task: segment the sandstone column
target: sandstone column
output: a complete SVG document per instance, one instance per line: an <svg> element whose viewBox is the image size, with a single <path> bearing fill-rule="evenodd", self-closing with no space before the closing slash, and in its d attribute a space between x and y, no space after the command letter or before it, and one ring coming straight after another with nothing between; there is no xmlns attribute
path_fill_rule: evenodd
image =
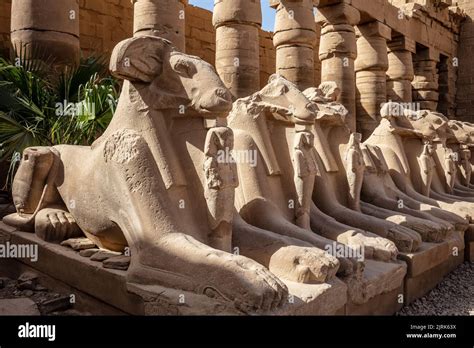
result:
<svg viewBox="0 0 474 348"><path fill-rule="evenodd" d="M314 49L316 42L316 25L314 17L314 6L319 5L319 0L271 0L269 5L277 10L276 17L273 41L277 51L276 66L277 73L294 83L302 90L312 87L314 87L315 64L314 63Z"/></svg>
<svg viewBox="0 0 474 348"><path fill-rule="evenodd" d="M134 4L134 36L145 35L152 35L162 37L172 42L179 51L185 52L185 7L187 4L187 0L132 0Z"/></svg>
<svg viewBox="0 0 474 348"><path fill-rule="evenodd" d="M321 25L318 23L316 23L316 39L314 53L314 73L315 71L314 80L314 86L319 86L321 83L321 62L319 58L319 52L321 33Z"/></svg>
<svg viewBox="0 0 474 348"><path fill-rule="evenodd" d="M248 96L254 93L260 89L260 60L259 31L262 21L261 5L259 0L216 0L215 3L213 17L213 24L216 29L216 70L226 86L231 92L235 99Z"/></svg>
<svg viewBox="0 0 474 348"><path fill-rule="evenodd" d="M439 85L438 64L440 60L440 52L432 48L423 48L421 49L417 49L417 53L414 57L414 63L415 77L412 84L413 88L413 101L417 103L421 109L427 109L433 111L437 111L439 92L438 93Z"/></svg>
<svg viewBox="0 0 474 348"><path fill-rule="evenodd" d="M403 103L407 104L412 102L412 82L414 78L413 55L416 51L416 42L404 36L397 36L388 43L388 59L389 65L387 73L387 99L391 101Z"/></svg>
<svg viewBox="0 0 474 348"><path fill-rule="evenodd" d="M449 68L446 56L440 56L440 63L437 65L438 69L438 80L439 88L438 86L439 97L438 101L437 110L447 116L449 105L448 107L449 101L449 84L448 86L449 80L448 79Z"/></svg>
<svg viewBox="0 0 474 348"><path fill-rule="evenodd" d="M345 122L353 132L356 130L356 108L355 99L356 95L354 62L357 56L357 50L355 30L353 26L359 23L360 18L360 14L357 9L346 3L340 3L335 5L325 6L318 7L318 11L316 15L316 22L321 25L321 33L319 54L319 58L321 62L321 82L335 81L340 89L341 92L337 101L341 103L348 109L349 114Z"/></svg>
<svg viewBox="0 0 474 348"><path fill-rule="evenodd" d="M355 62L356 82L357 131L362 134L362 140L367 139L378 125L380 121L380 109L382 104L386 102L387 95L386 80L386 74L388 67L387 40L391 39L391 29L381 22L375 21L358 26L356 31L357 37L357 47L358 55Z"/></svg>
<svg viewBox="0 0 474 348"><path fill-rule="evenodd" d="M11 10L11 41L14 48L19 53L23 46L23 53L26 49L27 58L36 59L52 59L59 65L68 65L78 63L80 55L79 28L79 7L78 0L13 0Z"/></svg>
<svg viewBox="0 0 474 348"><path fill-rule="evenodd" d="M456 107L455 103L456 93L456 81L457 77L456 72L456 68L454 65L453 59L446 56L441 56L440 61L438 65L439 81L439 96L438 111L446 116L451 119L455 118Z"/></svg>

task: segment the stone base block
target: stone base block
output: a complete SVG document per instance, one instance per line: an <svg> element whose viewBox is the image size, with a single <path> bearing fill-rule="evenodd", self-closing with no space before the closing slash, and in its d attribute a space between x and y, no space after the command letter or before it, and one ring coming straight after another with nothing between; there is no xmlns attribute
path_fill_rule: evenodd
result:
<svg viewBox="0 0 474 348"><path fill-rule="evenodd" d="M423 296L431 290L440 282L443 280L444 276L450 272L462 262L464 258L464 245L462 242L463 236L458 231L450 236L445 242L437 244L433 243L423 243L419 250L415 253L402 253L399 257L407 263L408 269L407 276L405 280L404 299L406 305Z"/></svg>
<svg viewBox="0 0 474 348"><path fill-rule="evenodd" d="M25 268L31 269L70 288L73 293L84 294L114 309L117 313L121 312L134 315L241 315L230 303L210 298L206 296L184 291L157 286L147 286L126 282L126 271L122 271L103 268L101 263L92 261L69 248L45 242L33 234L24 232L16 231L0 222L0 243L8 242L12 245L33 245L38 247L38 258L36 263L29 259L14 259L0 260L0 264L9 269L11 273L21 274L21 270ZM329 315L342 314L347 300L347 286L337 278L329 283L315 285L286 282L290 292L289 303L273 313L257 313L271 315ZM10 266L5 266L8 261Z"/></svg>
<svg viewBox="0 0 474 348"><path fill-rule="evenodd" d="M348 303L345 308L345 315L392 315L399 311L403 306L400 299L403 294L403 284L400 287L389 292L378 295L369 300L368 302L362 305L357 305L352 303Z"/></svg>
<svg viewBox="0 0 474 348"><path fill-rule="evenodd" d="M38 283L48 289L53 289L55 291L64 295L74 295L75 300L74 309L81 313L92 313L96 315L114 316L119 315L126 315L126 313L99 300L73 287L31 267L15 259L5 259L0 261L0 277L7 277L11 279L17 279L22 274L26 272L32 272L38 275ZM17 312L16 315L22 314Z"/></svg>
<svg viewBox="0 0 474 348"><path fill-rule="evenodd" d="M364 280L362 287L365 294L365 301L361 304L358 300L356 304L350 297L345 309L345 315L392 315L401 308L400 297L403 293L403 283L407 268L405 263L400 261L395 263L389 263L371 260L365 260L366 266L364 272Z"/></svg>
<svg viewBox="0 0 474 348"><path fill-rule="evenodd" d="M469 228L465 233L465 260L470 262L474 262L474 224L470 224Z"/></svg>
<svg viewBox="0 0 474 348"><path fill-rule="evenodd" d="M466 242L465 255L465 260L470 262L474 262L474 241L468 241Z"/></svg>

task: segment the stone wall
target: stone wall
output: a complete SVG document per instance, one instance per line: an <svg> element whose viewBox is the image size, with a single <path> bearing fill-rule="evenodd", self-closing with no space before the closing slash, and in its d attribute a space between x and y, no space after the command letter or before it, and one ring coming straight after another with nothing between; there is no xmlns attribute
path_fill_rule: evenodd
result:
<svg viewBox="0 0 474 348"><path fill-rule="evenodd" d="M110 53L111 51L118 42L128 37L132 36L133 28L133 6L131 0L79 0L80 8L80 32L81 48L87 52L94 51L99 52Z"/></svg>
<svg viewBox="0 0 474 348"><path fill-rule="evenodd" d="M132 35L133 27L133 6L131 0L79 0L80 8L80 30L81 48L85 54L92 52L102 52L108 55L118 42ZM212 13L206 10L191 5L186 7L186 21L187 53L198 56L214 65L215 61L215 33L212 23ZM264 84L275 70L275 51L273 47L272 34L262 30L260 34L261 80ZM3 56L8 51L9 43L11 0L0 0L0 49Z"/></svg>
<svg viewBox="0 0 474 348"><path fill-rule="evenodd" d="M457 94L456 98L457 110L456 117L465 121L474 122L474 66L473 62L474 44L474 1L470 0L458 0L459 6L465 10L467 15L468 15L462 25L460 37L460 43L458 51L459 67L457 85Z"/></svg>
<svg viewBox="0 0 474 348"><path fill-rule="evenodd" d="M10 22L11 4L11 0L0 0L0 55L4 56L8 54L8 51L10 46L9 42L10 42L9 34L10 30Z"/></svg>

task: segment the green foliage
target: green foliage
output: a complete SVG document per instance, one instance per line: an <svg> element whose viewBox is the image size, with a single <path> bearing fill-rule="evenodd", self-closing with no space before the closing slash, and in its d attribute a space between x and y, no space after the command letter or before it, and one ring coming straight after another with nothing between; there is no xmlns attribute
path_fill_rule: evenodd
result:
<svg viewBox="0 0 474 348"><path fill-rule="evenodd" d="M10 161L9 182L24 148L35 146L49 146L61 144L89 145L105 130L112 118L117 104L119 84L107 74L103 57L82 58L80 64L73 68L64 68L59 72L47 59L35 60L28 60L25 52L19 52L18 57L11 61L0 57L0 161Z"/></svg>

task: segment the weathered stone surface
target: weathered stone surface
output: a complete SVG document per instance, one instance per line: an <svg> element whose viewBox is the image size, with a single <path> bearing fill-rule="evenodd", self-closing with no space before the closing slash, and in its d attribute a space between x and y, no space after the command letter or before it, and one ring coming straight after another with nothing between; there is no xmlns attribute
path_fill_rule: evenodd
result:
<svg viewBox="0 0 474 348"><path fill-rule="evenodd" d="M41 302L41 307L43 314L48 314L59 311L63 311L68 309L72 307L71 297L69 296L62 296L55 299L49 300L42 303Z"/></svg>
<svg viewBox="0 0 474 348"><path fill-rule="evenodd" d="M438 89L439 87L439 81L438 64L440 60L440 52L432 48L425 48L423 49L419 49L414 56L414 67L415 77L413 81L413 101L418 102L423 104L422 108L433 111L437 110L439 95Z"/></svg>
<svg viewBox="0 0 474 348"><path fill-rule="evenodd" d="M321 82L335 81L340 89L341 92L338 101L344 105L349 111L348 118L346 122L351 131L356 131L356 96L355 71L354 62L357 57L357 52L356 35L353 26L359 23L360 19L360 13L356 8L346 3L341 3L336 5L326 6L319 5L315 21L321 25L321 35L319 53L319 58L321 62Z"/></svg>
<svg viewBox="0 0 474 348"><path fill-rule="evenodd" d="M104 250L101 250L90 257L90 260L93 261L102 262L113 257L117 257L117 256L121 255L121 254L117 252L113 252Z"/></svg>
<svg viewBox="0 0 474 348"><path fill-rule="evenodd" d="M91 147L59 146L26 149L12 187L15 212L3 220L13 227L0 232L1 242L33 241L42 247L38 268L131 314L389 314L400 307L401 283L405 276L405 300L419 297L461 262L464 250L471 258L471 238L463 234L473 217L472 156L474 126L447 121L454 113L456 46L461 16L454 10L427 0L407 1L273 0L269 3L277 10L273 54L267 55L272 36L261 37L261 2L216 0L213 22L216 32L215 44L210 21L191 17L189 29L185 26L185 1L135 0L135 37L119 43L112 54L110 68L113 76L125 80L118 109L108 129ZM49 23L44 14L60 10L67 2L43 10L38 2L16 0L16 13L24 4L27 17L13 19L19 30L12 30L12 40L51 44L54 55L73 51L77 38L73 22ZM189 43L191 49L206 49L205 59L212 62L215 47L217 73L201 59L183 54L186 36L207 36ZM271 76L267 86L260 88L260 60L271 61L275 56L278 75ZM18 294L29 296L38 289L35 278L24 277L13 286ZM321 60L321 76L316 76L315 58ZM233 155L250 154L246 161L234 160ZM79 269L78 274L69 274L61 267ZM289 310L287 301L293 296L297 304ZM395 261L398 252L409 268ZM236 101L227 124L232 98ZM329 251L343 247L344 255ZM47 312L56 313L54 301ZM74 250L52 244L61 242ZM313 51L320 40L318 57ZM112 283L117 293L108 293ZM319 6L314 19L313 6ZM350 249L358 255L346 255Z"/></svg>
<svg viewBox="0 0 474 348"><path fill-rule="evenodd" d="M40 313L35 302L28 298L17 298L13 299L0 299L0 316L17 316L21 315L26 316L39 316Z"/></svg>
<svg viewBox="0 0 474 348"><path fill-rule="evenodd" d="M216 69L218 73L225 85L230 91L234 98L245 97L255 92L260 88L259 59L259 30L262 20L261 6L259 1L231 0L220 0L215 2L215 8L213 14L213 22L216 32Z"/></svg>
<svg viewBox="0 0 474 348"><path fill-rule="evenodd" d="M66 0L62 1L50 0L13 0L12 5L11 38L13 46L19 52L22 46L28 50L29 59L44 59L49 56L53 58L59 65L66 64L72 65L77 63L80 55L79 28L79 3L75 0Z"/></svg>
<svg viewBox="0 0 474 348"><path fill-rule="evenodd" d="M387 100L398 102L407 103L412 102L412 87L411 83L414 78L413 55L416 51L415 42L403 36L397 36L388 42L388 59L387 82Z"/></svg>
<svg viewBox="0 0 474 348"><path fill-rule="evenodd" d="M32 272L24 272L26 273L22 273L18 279L19 282L21 282L37 280L38 276L38 275Z"/></svg>
<svg viewBox="0 0 474 348"><path fill-rule="evenodd" d="M88 258L92 256L100 251L100 249L94 248L90 249L88 249L80 250L79 255Z"/></svg>
<svg viewBox="0 0 474 348"><path fill-rule="evenodd" d="M135 36L144 35L152 35L164 38L170 40L180 51L185 52L185 6L188 0L133 0L134 6L134 27L133 31Z"/></svg>
<svg viewBox="0 0 474 348"><path fill-rule="evenodd" d="M367 139L380 121L379 106L386 102L387 94L386 75L389 65L387 49L387 40L391 40L391 29L384 24L376 21L357 26L357 45L358 55L355 61L356 81L357 90L356 94L357 100L357 129L362 135L363 140Z"/></svg>
<svg viewBox="0 0 474 348"><path fill-rule="evenodd" d="M312 0L308 0L290 1L283 0L279 1L275 1L271 4L277 10L276 15L273 41L277 51L276 66L277 73L281 75L297 85L300 90L304 90L314 85L314 48L316 40L316 26L313 7L316 3Z"/></svg>
<svg viewBox="0 0 474 348"><path fill-rule="evenodd" d="M68 239L62 242L61 243L62 246L66 246L72 248L72 249L77 251L95 248L96 246L90 239L86 238L75 238L73 239Z"/></svg>
<svg viewBox="0 0 474 348"><path fill-rule="evenodd" d="M114 269L121 270L127 270L129 267L131 258L129 256L125 256L121 255L123 256L117 256L111 257L105 260L104 260L103 264L104 268Z"/></svg>

